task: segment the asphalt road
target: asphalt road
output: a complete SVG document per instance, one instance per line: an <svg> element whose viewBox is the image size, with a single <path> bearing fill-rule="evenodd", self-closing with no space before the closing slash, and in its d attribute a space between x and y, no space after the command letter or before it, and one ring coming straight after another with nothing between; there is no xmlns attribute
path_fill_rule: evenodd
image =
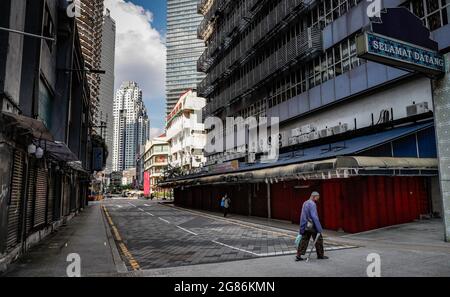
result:
<svg viewBox="0 0 450 297"><path fill-rule="evenodd" d="M294 236L292 232L270 228L263 226L255 226L197 212L181 209L144 200L114 199L107 199L103 203L106 214L122 258L130 271L186 266L199 264L218 263L295 254ZM325 242L326 251L348 249L350 246L338 245Z"/></svg>

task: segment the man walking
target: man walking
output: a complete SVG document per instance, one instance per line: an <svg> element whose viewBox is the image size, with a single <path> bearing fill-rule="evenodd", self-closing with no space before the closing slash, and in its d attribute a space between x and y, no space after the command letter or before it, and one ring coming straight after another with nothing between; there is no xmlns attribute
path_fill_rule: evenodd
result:
<svg viewBox="0 0 450 297"><path fill-rule="evenodd" d="M310 199L303 204L300 221L300 234L302 235L302 239L299 245L296 258L296 261L300 261L304 260L301 255L305 255L307 250L310 239L316 240L317 235L318 236L315 247L318 259L328 259L328 257L324 256L323 238L322 235L323 230L318 216L316 203L320 200L320 194L317 192L313 192L310 197Z"/></svg>
<svg viewBox="0 0 450 297"><path fill-rule="evenodd" d="M229 209L231 205L231 201L227 194L222 198L221 206L222 204L223 211L224 213L224 217L226 217L228 213Z"/></svg>

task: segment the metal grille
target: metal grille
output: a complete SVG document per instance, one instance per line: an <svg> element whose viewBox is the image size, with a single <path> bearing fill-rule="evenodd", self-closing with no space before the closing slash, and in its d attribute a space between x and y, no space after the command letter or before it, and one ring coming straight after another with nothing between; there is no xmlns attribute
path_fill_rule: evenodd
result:
<svg viewBox="0 0 450 297"><path fill-rule="evenodd" d="M24 155L20 152L16 151L14 154L14 161L12 175L12 179L11 196L10 205L8 211L8 226L7 245L7 249L11 249L15 247L19 241L20 212L21 208L22 194L22 187L24 180L23 174L24 170Z"/></svg>
<svg viewBox="0 0 450 297"><path fill-rule="evenodd" d="M36 182L36 194L34 212L34 228L45 224L46 213L47 191L47 171L40 167L37 171Z"/></svg>
<svg viewBox="0 0 450 297"><path fill-rule="evenodd" d="M36 170L33 165L29 166L28 175L28 186L27 193L26 214L26 234L29 234L33 226L34 206L35 195L36 191L35 192L36 176Z"/></svg>

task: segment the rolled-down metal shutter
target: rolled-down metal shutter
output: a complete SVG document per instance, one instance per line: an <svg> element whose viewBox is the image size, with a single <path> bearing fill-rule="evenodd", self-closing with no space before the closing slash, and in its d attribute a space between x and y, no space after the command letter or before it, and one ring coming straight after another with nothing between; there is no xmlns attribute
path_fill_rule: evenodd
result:
<svg viewBox="0 0 450 297"><path fill-rule="evenodd" d="M26 229L25 228L27 236L28 235L33 226L34 208L35 193L36 177L36 168L32 165L34 164L30 164L28 172L28 186L27 193L26 214L26 225L25 223Z"/></svg>
<svg viewBox="0 0 450 297"><path fill-rule="evenodd" d="M43 168L37 168L36 185L36 197L34 206L34 228L45 224L46 215L47 197L47 186L48 188L47 179L47 171Z"/></svg>
<svg viewBox="0 0 450 297"><path fill-rule="evenodd" d="M9 207L8 212L8 224L7 245L7 249L11 249L15 247L19 241L19 232L21 207L22 195L22 188L24 180L23 171L24 173L24 158L23 153L17 151L14 153L11 189L11 198Z"/></svg>
<svg viewBox="0 0 450 297"><path fill-rule="evenodd" d="M53 172L49 177L48 197L47 210L47 218L46 222L49 223L53 222L54 205L55 201L55 177Z"/></svg>

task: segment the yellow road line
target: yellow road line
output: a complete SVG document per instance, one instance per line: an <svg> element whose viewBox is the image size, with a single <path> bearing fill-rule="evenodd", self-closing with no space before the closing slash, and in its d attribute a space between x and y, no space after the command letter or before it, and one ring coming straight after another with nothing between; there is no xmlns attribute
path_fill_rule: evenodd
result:
<svg viewBox="0 0 450 297"><path fill-rule="evenodd" d="M113 232L115 239L118 243L120 249L123 255L125 256L133 270L135 270L135 271L140 269L140 265L139 264L132 255L124 243L117 228L113 222L110 215L108 211L104 205L102 205L102 208L107 218L107 220Z"/></svg>

